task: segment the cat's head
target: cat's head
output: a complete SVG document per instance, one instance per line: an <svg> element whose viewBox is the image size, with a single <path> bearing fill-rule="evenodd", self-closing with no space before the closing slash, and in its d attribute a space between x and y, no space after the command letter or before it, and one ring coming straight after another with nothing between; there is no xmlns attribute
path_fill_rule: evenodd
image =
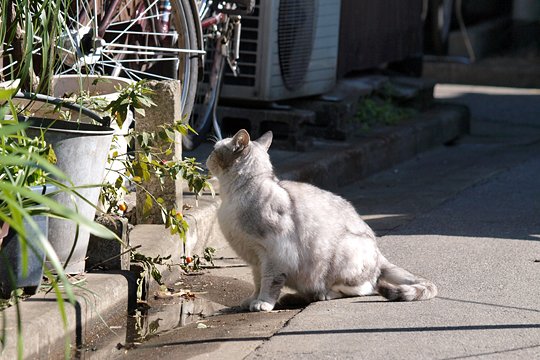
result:
<svg viewBox="0 0 540 360"><path fill-rule="evenodd" d="M246 130L242 129L237 132L233 137L224 139L216 143L212 152L208 158L207 162L207 166L211 173L219 178L224 175L231 172L236 173L243 171L245 172L272 171L272 167L267 153L272 141L273 136L271 131L265 133L257 140L251 141L249 134Z"/></svg>

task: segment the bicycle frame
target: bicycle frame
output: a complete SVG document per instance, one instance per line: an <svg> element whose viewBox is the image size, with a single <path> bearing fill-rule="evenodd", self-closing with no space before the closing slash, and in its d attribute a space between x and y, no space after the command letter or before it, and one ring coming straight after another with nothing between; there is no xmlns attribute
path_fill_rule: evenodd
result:
<svg viewBox="0 0 540 360"><path fill-rule="evenodd" d="M191 150L198 146L204 139L207 133L213 128L216 140L223 139L217 117L217 106L223 78L225 63L225 58L234 75L238 74L237 60L239 57L240 33L241 29L240 24L240 15L218 12L217 14L203 19L201 25L202 30L207 30L216 25L220 25L223 27L209 37L214 43L214 51L208 81L208 88L205 93L202 105L202 110L199 114L198 126L196 128L197 134L190 134L184 138L183 146L187 150Z"/></svg>

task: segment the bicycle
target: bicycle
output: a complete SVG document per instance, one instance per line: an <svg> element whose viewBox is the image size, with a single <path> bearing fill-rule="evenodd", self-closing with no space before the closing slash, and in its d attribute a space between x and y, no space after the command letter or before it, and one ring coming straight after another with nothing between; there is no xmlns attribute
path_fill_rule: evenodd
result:
<svg viewBox="0 0 540 360"><path fill-rule="evenodd" d="M189 122L197 132L184 136L182 145L185 150L193 150L205 140L210 130L214 129L214 138L218 140L222 138L216 112L226 62L235 77L240 73L237 61L240 55L241 16L252 12L255 7L255 0L236 0L220 3L234 3L234 6L219 8L219 3L207 2L206 13L201 13L202 22L201 27L204 32L205 49L211 60L206 64L202 63L203 68L207 64L208 80L204 83L200 83L193 113ZM208 17L208 13L213 14Z"/></svg>
<svg viewBox="0 0 540 360"><path fill-rule="evenodd" d="M209 85L204 91L204 100L199 107L201 115L193 116L190 122L199 135L186 138L186 148L194 147L209 130L209 120L214 116L225 58L233 71L237 71L236 61L239 52L240 28L240 15L253 11L255 0L235 0L225 1L203 0L73 0L68 6L61 9L59 20L63 28L56 42L56 55L58 60L55 66L55 74L106 75L129 78L133 80L148 79L176 79L181 81L181 102L183 117L190 118L200 82L207 46L213 42L220 51L215 52ZM10 56L10 45L6 44L0 50L1 58L8 58L7 65L0 64L0 75L7 73L14 64ZM47 52L36 44L33 54L37 57ZM213 119L216 136L220 136L217 121ZM38 44L40 39L35 39Z"/></svg>

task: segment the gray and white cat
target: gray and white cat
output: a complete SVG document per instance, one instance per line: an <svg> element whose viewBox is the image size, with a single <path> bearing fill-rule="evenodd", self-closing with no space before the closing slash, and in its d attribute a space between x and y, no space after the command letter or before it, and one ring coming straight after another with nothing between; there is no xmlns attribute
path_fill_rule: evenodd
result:
<svg viewBox="0 0 540 360"><path fill-rule="evenodd" d="M207 161L208 168L219 180L222 203L218 213L218 220L223 233L232 247L252 268L255 291L242 305L252 311L269 311L273 309L284 285L292 288L307 301L329 300L342 297L368 295L378 293L390 300L405 301L430 299L436 296L438 290L434 284L390 263L381 253L376 245L375 234L356 212L352 205L341 197L308 184L290 181L280 181L276 177L267 151L272 141L272 133L269 132L252 142L247 131L241 129L235 136L217 142Z"/></svg>

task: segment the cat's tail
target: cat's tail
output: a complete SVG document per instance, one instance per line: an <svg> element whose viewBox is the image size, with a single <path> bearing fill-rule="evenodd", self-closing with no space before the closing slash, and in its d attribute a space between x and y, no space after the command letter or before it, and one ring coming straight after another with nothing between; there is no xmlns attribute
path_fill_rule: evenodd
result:
<svg viewBox="0 0 540 360"><path fill-rule="evenodd" d="M376 289L379 294L391 301L406 301L427 300L433 298L437 295L437 287L430 281L418 276L414 275L407 271L395 265L385 261L381 267L381 273L377 281Z"/></svg>

